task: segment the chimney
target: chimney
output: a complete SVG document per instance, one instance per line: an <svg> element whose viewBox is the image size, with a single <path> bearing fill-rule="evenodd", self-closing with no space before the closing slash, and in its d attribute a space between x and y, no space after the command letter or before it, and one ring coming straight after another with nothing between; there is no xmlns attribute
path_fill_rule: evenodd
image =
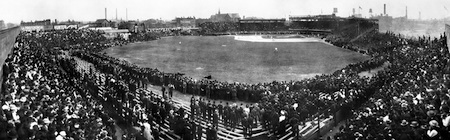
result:
<svg viewBox="0 0 450 140"><path fill-rule="evenodd" d="M386 4L384 4L384 15L386 15Z"/></svg>
<svg viewBox="0 0 450 140"><path fill-rule="evenodd" d="M107 19L107 8L105 8L105 19Z"/></svg>
<svg viewBox="0 0 450 140"><path fill-rule="evenodd" d="M421 12L419 10L419 20L421 20Z"/></svg>
<svg viewBox="0 0 450 140"><path fill-rule="evenodd" d="M405 16L407 20L408 18L408 9L406 5L406 15Z"/></svg>

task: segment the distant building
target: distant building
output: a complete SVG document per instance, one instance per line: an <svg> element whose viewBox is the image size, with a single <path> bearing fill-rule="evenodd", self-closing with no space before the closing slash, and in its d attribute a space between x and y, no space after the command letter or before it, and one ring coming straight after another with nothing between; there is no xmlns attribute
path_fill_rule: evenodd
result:
<svg viewBox="0 0 450 140"><path fill-rule="evenodd" d="M173 24L175 24L175 27L190 28L195 28L196 26L196 21L195 17L188 17L186 18L176 18L173 20Z"/></svg>
<svg viewBox="0 0 450 140"><path fill-rule="evenodd" d="M165 21L160 19L150 19L146 20L142 21L142 22L145 26L147 28L165 28L169 27L167 26Z"/></svg>
<svg viewBox="0 0 450 140"><path fill-rule="evenodd" d="M0 30L6 29L6 26L3 20L0 20Z"/></svg>
<svg viewBox="0 0 450 140"><path fill-rule="evenodd" d="M11 28L17 26L16 24L11 23L7 23L6 26L6 28Z"/></svg>
<svg viewBox="0 0 450 140"><path fill-rule="evenodd" d="M105 33L102 35L109 39L111 39L119 36L126 40L128 40L129 36L130 35L129 30L125 29L113 29L109 30L101 30Z"/></svg>
<svg viewBox="0 0 450 140"><path fill-rule="evenodd" d="M47 20L37 21L37 20L33 22L34 21L29 22L25 22L21 21L20 25L23 26L36 26L40 25L43 26L50 25L52 24L50 19L45 19Z"/></svg>
<svg viewBox="0 0 450 140"><path fill-rule="evenodd" d="M235 13L226 13L222 14L221 15L220 10L219 10L217 14L213 15L212 14L210 18L211 22L237 22L241 19L240 18L239 14Z"/></svg>
<svg viewBox="0 0 450 140"><path fill-rule="evenodd" d="M362 18L362 14L358 13L359 14L354 14L351 16L358 18Z"/></svg>
<svg viewBox="0 0 450 140"><path fill-rule="evenodd" d="M374 19L378 19L379 31L382 32L386 32L392 30L393 21L393 17L389 16L385 14L383 15L382 15L371 17Z"/></svg>
<svg viewBox="0 0 450 140"><path fill-rule="evenodd" d="M146 30L148 25L147 26L144 22L132 21L123 21L118 24L118 29L126 29L131 32L140 32Z"/></svg>
<svg viewBox="0 0 450 140"><path fill-rule="evenodd" d="M111 22L106 19L98 19L93 23L91 23L91 27L110 27L111 23Z"/></svg>
<svg viewBox="0 0 450 140"><path fill-rule="evenodd" d="M57 23L57 24L62 25L78 25L83 23L77 21L71 20L67 20L69 21L65 21Z"/></svg>
<svg viewBox="0 0 450 140"><path fill-rule="evenodd" d="M35 31L52 30L53 28L53 26L50 19L46 19L46 20L39 21L35 21L25 22L21 21L20 25L22 30L25 31Z"/></svg>
<svg viewBox="0 0 450 140"><path fill-rule="evenodd" d="M80 22L79 22L72 20L67 20L69 21L65 21L57 23L56 20L54 25L55 26L53 26L55 30L73 29L78 29L79 26L83 24Z"/></svg>

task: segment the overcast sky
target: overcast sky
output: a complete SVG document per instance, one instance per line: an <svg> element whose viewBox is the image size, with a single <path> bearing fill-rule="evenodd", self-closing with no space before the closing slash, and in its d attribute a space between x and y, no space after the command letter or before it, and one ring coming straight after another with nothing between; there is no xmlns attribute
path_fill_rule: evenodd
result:
<svg viewBox="0 0 450 140"><path fill-rule="evenodd" d="M363 16L369 17L369 9L372 8L374 14L379 14L383 12L383 4L387 4L387 13L395 17L404 16L406 7L408 5L408 17L415 19L419 18L419 10L422 14L422 19L441 18L450 16L450 0L0 0L0 20L7 22L19 23L21 20L26 21L48 19L58 19L59 21L71 19L79 21L92 21L97 19L104 18L104 9L108 8L108 19L112 19L116 17L115 11L118 10L118 18L126 19L126 9L128 9L128 19L133 20L137 19L142 20L153 18L161 18L167 20L177 17L183 17L194 16L198 18L208 18L220 9L222 13L238 13L242 16L251 17L276 18L284 18L290 15L302 15L331 14L334 7L338 9L338 16L348 17L352 13L352 9L355 8L357 13L360 11Z"/></svg>

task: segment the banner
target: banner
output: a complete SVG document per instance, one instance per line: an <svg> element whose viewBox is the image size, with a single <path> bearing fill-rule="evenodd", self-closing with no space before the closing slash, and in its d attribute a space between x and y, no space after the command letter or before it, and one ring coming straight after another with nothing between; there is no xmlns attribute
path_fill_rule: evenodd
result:
<svg viewBox="0 0 450 140"><path fill-rule="evenodd" d="M447 41L447 45L449 53L450 53L450 25L446 24L445 25L445 33Z"/></svg>

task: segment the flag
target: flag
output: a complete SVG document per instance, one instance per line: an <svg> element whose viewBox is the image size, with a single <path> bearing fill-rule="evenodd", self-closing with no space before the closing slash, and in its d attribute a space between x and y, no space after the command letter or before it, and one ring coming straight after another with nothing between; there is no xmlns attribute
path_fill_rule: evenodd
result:
<svg viewBox="0 0 450 140"><path fill-rule="evenodd" d="M359 5L359 9L362 9L361 5L360 7Z"/></svg>

